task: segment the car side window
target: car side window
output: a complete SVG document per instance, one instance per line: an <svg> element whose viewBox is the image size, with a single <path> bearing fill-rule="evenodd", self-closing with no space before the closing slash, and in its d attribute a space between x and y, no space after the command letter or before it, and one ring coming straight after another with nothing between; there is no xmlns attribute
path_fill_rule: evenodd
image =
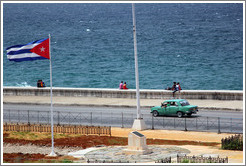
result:
<svg viewBox="0 0 246 166"><path fill-rule="evenodd" d="M177 106L179 105L175 102L171 102L171 104L169 105L173 106Z"/></svg>
<svg viewBox="0 0 246 166"><path fill-rule="evenodd" d="M176 104L176 102L171 102L171 106L175 106Z"/></svg>

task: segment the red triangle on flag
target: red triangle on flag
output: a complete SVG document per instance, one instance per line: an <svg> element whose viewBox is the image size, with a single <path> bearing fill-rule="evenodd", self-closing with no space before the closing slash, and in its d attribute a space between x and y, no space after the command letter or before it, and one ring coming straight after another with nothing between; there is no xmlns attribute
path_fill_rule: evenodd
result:
<svg viewBox="0 0 246 166"><path fill-rule="evenodd" d="M49 38L45 40L30 50L30 51L39 55L45 58L50 59L49 48Z"/></svg>

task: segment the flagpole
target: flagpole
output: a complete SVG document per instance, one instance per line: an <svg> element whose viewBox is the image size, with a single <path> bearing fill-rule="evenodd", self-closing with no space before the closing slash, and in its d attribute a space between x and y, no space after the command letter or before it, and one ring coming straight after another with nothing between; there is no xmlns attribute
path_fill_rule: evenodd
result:
<svg viewBox="0 0 246 166"><path fill-rule="evenodd" d="M141 130L145 130L147 128L143 119L141 116L140 103L140 98L139 85L139 81L138 64L137 47L136 31L136 27L135 10L135 5L136 4L132 3L132 8L133 24L133 29L134 45L134 49L135 65L135 75L136 87L136 91L137 107L137 117L134 121L132 128L132 129Z"/></svg>
<svg viewBox="0 0 246 166"><path fill-rule="evenodd" d="M139 92L139 80L138 65L137 47L136 31L136 27L135 12L135 6L136 5L132 4L132 8L133 20L133 27L134 43L134 49L135 65L135 76L136 86L136 90L137 106L137 119L140 119L141 117L140 105Z"/></svg>
<svg viewBox="0 0 246 166"><path fill-rule="evenodd" d="M51 156L56 156L55 152L54 151L54 141L53 126L53 110L52 95L52 68L51 53L50 41L51 37L49 33L49 46L50 62L50 94L51 104L50 108L51 114L51 126L52 142L52 149L50 154L48 155Z"/></svg>

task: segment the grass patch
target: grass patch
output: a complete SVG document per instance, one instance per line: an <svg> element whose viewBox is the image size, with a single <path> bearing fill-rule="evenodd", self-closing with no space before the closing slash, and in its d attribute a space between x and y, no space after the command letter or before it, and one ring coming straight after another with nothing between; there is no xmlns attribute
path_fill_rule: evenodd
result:
<svg viewBox="0 0 246 166"><path fill-rule="evenodd" d="M5 132L5 138L20 139L31 140L35 140L50 139L51 137L51 133L47 133L31 132L19 132L14 131L10 132ZM77 137L82 135L76 134L68 134L58 133L54 133L54 138L57 139L62 138Z"/></svg>
<svg viewBox="0 0 246 166"><path fill-rule="evenodd" d="M110 139L108 139L108 144L111 145L126 145L127 143L127 138L122 137L122 138L117 137L119 138L114 137L110 137Z"/></svg>
<svg viewBox="0 0 246 166"><path fill-rule="evenodd" d="M3 162L6 163L72 163L75 161L80 160L71 156L62 156L50 157L39 153L35 154L31 154L15 153L4 153L3 156Z"/></svg>

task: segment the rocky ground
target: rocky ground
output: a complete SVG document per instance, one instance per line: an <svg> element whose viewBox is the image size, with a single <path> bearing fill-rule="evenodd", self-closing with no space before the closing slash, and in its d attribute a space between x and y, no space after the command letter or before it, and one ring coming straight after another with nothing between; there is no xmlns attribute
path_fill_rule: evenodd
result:
<svg viewBox="0 0 246 166"><path fill-rule="evenodd" d="M54 151L59 155L56 157L46 157L51 151L51 139L47 138L34 140L14 138L10 137L8 133L4 133L3 142L4 142L3 147L3 151L4 155L3 156L4 162L16 163L27 162L34 162L38 160L41 160L45 162L50 162L53 160L58 160L62 162L67 161L74 161L79 160L72 157L68 157L67 155L68 153L91 147L100 146L125 146L129 143L126 137L100 136L93 135L62 138L55 139L55 147ZM212 146L218 146L218 143L201 143L193 141L181 141L173 140L151 139L147 139L147 144L150 145L189 145Z"/></svg>
<svg viewBox="0 0 246 166"><path fill-rule="evenodd" d="M112 129L112 136L82 135L66 135L62 137L55 137L54 151L59 155L56 157L46 157L51 151L51 140L50 136L43 137L42 133L31 133L33 138L29 138L29 136L25 135L17 138L14 134L10 135L10 132L4 132L3 137L3 155L4 163L20 163L29 162L33 163L37 162L41 163L54 162L79 162L79 163L87 161L68 156L68 152L74 152L88 148L92 147L109 146L109 147L126 146L128 143L127 133L130 132L126 129ZM158 151L158 148L162 146L169 146L175 149L176 148L184 149L187 154L192 155L197 155L226 157L228 156L230 163L243 163L243 151L239 151L223 150L220 149L220 143L218 137L222 137L227 136L222 134L220 135L209 133L203 133L201 134L195 133L172 131L168 131L168 133L157 132L151 131L144 131L140 132L147 136L147 144L152 147L157 146L155 151ZM167 139L161 138L161 135L166 138ZM171 136L176 136L172 139ZM206 139L202 138L206 137ZM197 137L200 136L201 138Z"/></svg>

